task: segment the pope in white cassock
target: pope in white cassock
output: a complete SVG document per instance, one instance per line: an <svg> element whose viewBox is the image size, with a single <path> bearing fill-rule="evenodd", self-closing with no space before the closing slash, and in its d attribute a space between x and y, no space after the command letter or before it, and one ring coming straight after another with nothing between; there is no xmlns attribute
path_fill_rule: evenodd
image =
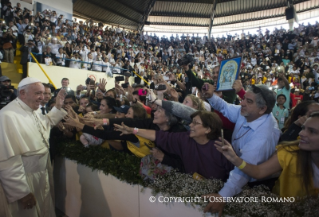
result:
<svg viewBox="0 0 319 217"><path fill-rule="evenodd" d="M62 109L65 91L62 88L57 97L55 107L46 115L39 115L37 111L44 96L44 87L38 79L29 77L22 80L18 86L18 98L11 102L0 111L0 217L55 217L54 195L52 171L49 155L49 144L48 142L51 126L55 125L68 113Z"/></svg>

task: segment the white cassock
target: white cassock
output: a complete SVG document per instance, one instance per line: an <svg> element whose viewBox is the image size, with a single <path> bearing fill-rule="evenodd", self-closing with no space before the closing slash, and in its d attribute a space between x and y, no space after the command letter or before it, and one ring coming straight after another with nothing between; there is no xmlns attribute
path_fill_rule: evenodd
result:
<svg viewBox="0 0 319 217"><path fill-rule="evenodd" d="M46 115L41 115L35 110L33 110L18 98L17 98L0 111L0 204L0 217L55 217L54 193L52 171L49 153L49 145L48 141L50 133L51 126L55 125L68 113L63 110L59 110L55 107ZM18 200L29 194L31 191L34 195L36 200L36 205L31 209L23 209Z"/></svg>

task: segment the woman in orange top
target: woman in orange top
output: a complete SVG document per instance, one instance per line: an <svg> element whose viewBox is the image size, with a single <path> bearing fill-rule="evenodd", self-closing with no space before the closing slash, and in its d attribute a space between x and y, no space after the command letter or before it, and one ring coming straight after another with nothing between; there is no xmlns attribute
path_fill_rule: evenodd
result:
<svg viewBox="0 0 319 217"><path fill-rule="evenodd" d="M248 175L257 179L262 179L278 172L282 172L272 191L282 197L302 197L308 195L319 195L319 123L319 113L317 112L311 114L302 127L302 131L299 133L300 137L300 141L287 142L277 146L277 152L267 161L259 165L248 164L236 155L230 144L226 140L224 146L222 146L221 142L216 142L215 147L229 160L236 166Z"/></svg>

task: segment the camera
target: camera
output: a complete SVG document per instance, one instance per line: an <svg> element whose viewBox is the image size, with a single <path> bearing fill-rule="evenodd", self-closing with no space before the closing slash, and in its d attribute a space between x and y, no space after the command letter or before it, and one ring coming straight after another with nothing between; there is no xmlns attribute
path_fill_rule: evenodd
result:
<svg viewBox="0 0 319 217"><path fill-rule="evenodd" d="M11 102L11 96L13 93L14 87L12 86L5 86L1 84L0 85L0 109L1 109L9 103Z"/></svg>
<svg viewBox="0 0 319 217"><path fill-rule="evenodd" d="M138 90L138 94L139 96L143 96L147 95L148 91L143 89L139 89L141 90Z"/></svg>
<svg viewBox="0 0 319 217"><path fill-rule="evenodd" d="M209 87L208 84L204 84L202 87L203 92L204 91L208 91Z"/></svg>
<svg viewBox="0 0 319 217"><path fill-rule="evenodd" d="M191 68L194 61L193 57L191 56L193 55L187 54L183 57L183 58L178 60L177 62L179 65L180 66L191 64L190 68Z"/></svg>

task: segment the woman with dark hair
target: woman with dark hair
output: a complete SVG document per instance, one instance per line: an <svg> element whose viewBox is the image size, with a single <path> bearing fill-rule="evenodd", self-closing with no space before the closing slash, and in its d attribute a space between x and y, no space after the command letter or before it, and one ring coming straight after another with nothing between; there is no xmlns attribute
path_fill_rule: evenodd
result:
<svg viewBox="0 0 319 217"><path fill-rule="evenodd" d="M138 104L133 104L128 110L127 114L125 116L126 118L139 119L145 119L147 118L147 114L145 109L142 105L137 103Z"/></svg>
<svg viewBox="0 0 319 217"><path fill-rule="evenodd" d="M101 110L98 112L91 112L84 116L87 118L95 118L99 119L106 118L113 118L115 117L116 109L115 111L114 107L119 107L120 105L120 103L113 98L107 96L102 98L99 109Z"/></svg>
<svg viewBox="0 0 319 217"><path fill-rule="evenodd" d="M204 111L197 111L191 115L192 122L190 125L190 131L177 133L134 128L126 126L122 122L122 125L115 124L116 130L123 133L120 135L129 134L134 134L156 142L157 147L161 148L169 153L178 155L182 160L186 173L192 174L197 173L207 178L214 178L226 181L229 175L229 173L233 168L221 154L216 149L213 144L221 134L222 121L217 114Z"/></svg>
<svg viewBox="0 0 319 217"><path fill-rule="evenodd" d="M279 141L292 141L297 140L300 130L301 132L301 127L306 120L312 112L319 111L319 104L314 101L305 101L300 103L293 109L293 110L290 116L287 120L282 131L284 132L281 136Z"/></svg>
<svg viewBox="0 0 319 217"><path fill-rule="evenodd" d="M100 107L100 111L98 112L95 111L90 113L84 117L92 117L97 118L99 119L108 117L109 118L114 118L115 116L116 111L114 107L117 106L118 106L118 104L115 99L114 99L110 97L104 97L101 101ZM105 141L102 139L96 138L96 137L88 133L84 133L80 136L80 140L85 147L87 147L90 145L100 145Z"/></svg>
<svg viewBox="0 0 319 217"><path fill-rule="evenodd" d="M232 147L228 142L225 142L224 147L220 142L216 142L215 146L226 158L245 173L250 176L256 179L261 179L281 171L281 174L272 191L282 197L302 197L308 195L319 195L319 123L319 113L317 112L311 114L302 126L302 129L299 134L301 139L299 140L288 142L284 142L277 146L277 152L267 161L259 165L254 165L247 163L237 156Z"/></svg>

